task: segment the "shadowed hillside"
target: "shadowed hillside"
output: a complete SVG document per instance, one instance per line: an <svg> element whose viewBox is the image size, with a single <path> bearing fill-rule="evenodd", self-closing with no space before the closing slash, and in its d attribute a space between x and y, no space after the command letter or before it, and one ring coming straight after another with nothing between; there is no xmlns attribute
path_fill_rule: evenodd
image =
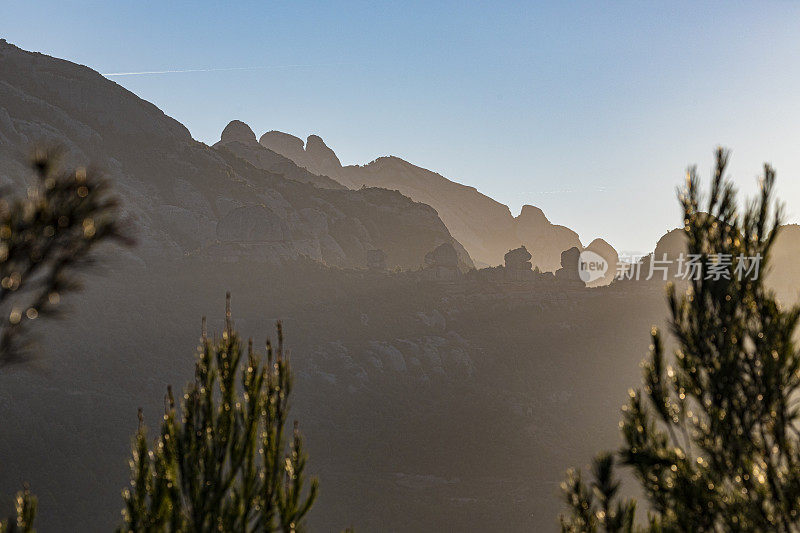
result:
<svg viewBox="0 0 800 533"><path fill-rule="evenodd" d="M43 356L34 367L18 368L0 377L0 412L6 429L0 443L0 456L5 458L0 490L6 496L27 480L41 500L40 529L104 531L116 523L121 503L118 493L127 481L127 451L140 405L151 425L160 418L166 384L178 385L191 378L193 352L199 333L199 316L208 315L210 331L222 327L224 288L232 291L238 329L261 344L275 319L282 318L297 379L291 416L301 420L311 456L310 472L320 476L322 494L310 517L313 529L330 530L352 525L363 531L487 530L503 515L510 531L551 530L559 506L558 483L569 464L586 464L595 446L616 444L615 421L628 387L638 379L637 363L648 346L647 331L662 309L662 291L655 287L529 291L521 284L423 282L401 275L334 270L305 260L289 268L269 267L247 260L222 267L188 258L152 262L146 268L114 263L102 277L92 279L87 293L74 300L72 319L49 328L42 340Z"/></svg>

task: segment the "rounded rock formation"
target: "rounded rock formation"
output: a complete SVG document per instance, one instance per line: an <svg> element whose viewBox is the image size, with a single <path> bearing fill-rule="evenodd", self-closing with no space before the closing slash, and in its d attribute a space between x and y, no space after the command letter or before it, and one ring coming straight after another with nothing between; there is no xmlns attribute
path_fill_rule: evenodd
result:
<svg viewBox="0 0 800 533"><path fill-rule="evenodd" d="M233 120L226 126L221 135L221 142L225 143L232 142L240 142L246 144L253 144L257 143L256 136L250 127L244 122L237 120Z"/></svg>

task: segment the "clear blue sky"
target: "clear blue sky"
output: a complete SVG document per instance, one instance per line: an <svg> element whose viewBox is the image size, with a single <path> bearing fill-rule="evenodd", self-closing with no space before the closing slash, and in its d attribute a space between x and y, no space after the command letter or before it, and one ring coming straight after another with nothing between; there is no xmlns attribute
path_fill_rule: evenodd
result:
<svg viewBox="0 0 800 533"><path fill-rule="evenodd" d="M304 137L313 132L321 135L345 163L364 163L382 155L396 155L478 189L510 206L515 215L525 202L542 207L551 220L577 230L585 244L598 235L622 250L651 250L657 237L680 222L673 194L687 164L696 162L707 177L717 143L734 148L733 175L744 192L755 193L755 177L765 159L777 165L780 191L794 220L800 207L800 3L725 2L712 4L662 2L440 3L319 2L65 2L5 3L0 9L0 35L19 46L82 63L104 73L254 67L259 69L111 77L185 124L198 140L212 144L228 121L235 118L248 122L258 135L273 128Z"/></svg>

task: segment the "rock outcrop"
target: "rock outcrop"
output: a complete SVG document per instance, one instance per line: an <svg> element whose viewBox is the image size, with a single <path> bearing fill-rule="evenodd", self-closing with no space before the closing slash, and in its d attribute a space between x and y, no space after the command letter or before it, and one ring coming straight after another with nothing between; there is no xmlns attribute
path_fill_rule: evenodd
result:
<svg viewBox="0 0 800 533"><path fill-rule="evenodd" d="M299 165L314 172L307 161L304 143L302 139L289 134L278 131L269 131L260 136L259 143L263 146L287 157Z"/></svg>
<svg viewBox="0 0 800 533"><path fill-rule="evenodd" d="M314 172L318 174L336 176L341 172L342 166L334 151L325 144L321 137L315 135L311 135L307 138L306 145L306 154L309 164L315 168Z"/></svg>
<svg viewBox="0 0 800 533"><path fill-rule="evenodd" d="M258 143L255 135L247 124L239 120L235 120L230 122L222 132L220 141L213 146L217 149L226 149L238 157L250 163L257 168L297 181L314 185L320 188L345 190L347 188L326 175L316 174L300 166L291 159L267 148Z"/></svg>
<svg viewBox="0 0 800 533"><path fill-rule="evenodd" d="M555 276L558 281L584 284L580 277L578 262L579 264L580 251L576 246L562 252L561 257L561 267L555 272Z"/></svg>
<svg viewBox="0 0 800 533"><path fill-rule="evenodd" d="M452 280L457 278L460 274L459 265L459 255L455 248L449 243L444 243L426 254L424 259L425 265L425 272L429 274L433 279L439 279Z"/></svg>
<svg viewBox="0 0 800 533"><path fill-rule="evenodd" d="M532 270L531 255L528 251L525 246L521 246L521 247L511 250L505 254L504 259L505 268L510 271L528 271Z"/></svg>
<svg viewBox="0 0 800 533"><path fill-rule="evenodd" d="M597 238L584 249L595 253L602 257L606 261L608 268L603 278L597 280L587 284L589 286L593 286L606 285L611 283L615 277L617 272L619 261L619 257L617 251L609 244L605 240Z"/></svg>
<svg viewBox="0 0 800 533"><path fill-rule="evenodd" d="M233 120L225 127L221 135L221 143L239 142L248 145L254 145L258 144L255 134L247 124L239 120Z"/></svg>

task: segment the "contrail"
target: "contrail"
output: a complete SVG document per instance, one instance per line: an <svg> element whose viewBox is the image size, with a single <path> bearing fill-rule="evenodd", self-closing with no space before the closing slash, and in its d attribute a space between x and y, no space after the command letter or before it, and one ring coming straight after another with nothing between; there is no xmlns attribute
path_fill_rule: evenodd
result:
<svg viewBox="0 0 800 533"><path fill-rule="evenodd" d="M313 67L313 65L307 65L298 64L294 65L285 65L265 66L243 67L218 68L202 69L186 69L170 70L150 71L128 72L102 73L101 75L106 77L123 76L152 75L157 75L175 73L219 72L228 71L236 71L257 70L277 68L304 68Z"/></svg>

